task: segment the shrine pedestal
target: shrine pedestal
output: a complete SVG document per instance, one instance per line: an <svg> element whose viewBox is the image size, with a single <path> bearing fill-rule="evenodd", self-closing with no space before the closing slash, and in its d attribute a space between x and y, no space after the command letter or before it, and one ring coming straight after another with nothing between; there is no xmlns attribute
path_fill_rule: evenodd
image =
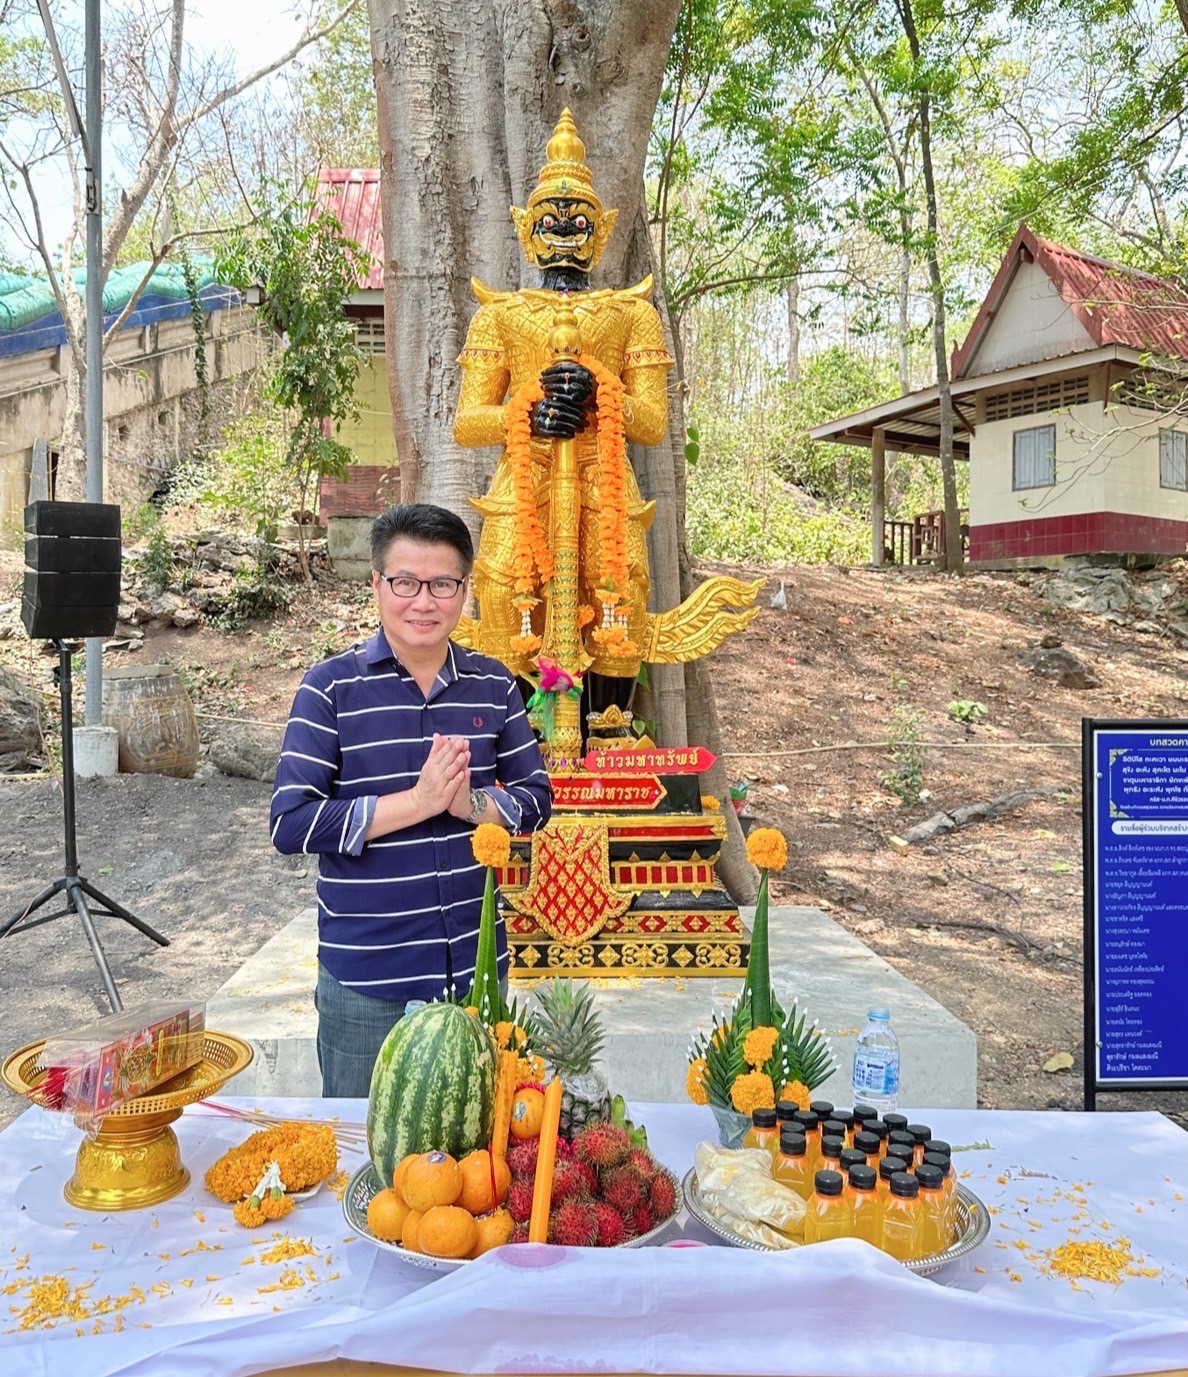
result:
<svg viewBox="0 0 1188 1377"><path fill-rule="evenodd" d="M511 976L742 976L749 958L750 938L737 908L715 873L727 832L723 814L703 807L698 774L630 771L618 767L608 755L606 768L552 776L555 803L551 821L540 833L514 839L510 864L497 874L512 961ZM687 768L699 753L688 750L632 752L632 759L652 758L659 767Z"/></svg>

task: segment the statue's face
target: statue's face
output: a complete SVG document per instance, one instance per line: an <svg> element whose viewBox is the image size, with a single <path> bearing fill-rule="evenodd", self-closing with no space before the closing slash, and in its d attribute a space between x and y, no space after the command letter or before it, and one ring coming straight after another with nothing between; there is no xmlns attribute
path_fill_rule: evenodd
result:
<svg viewBox="0 0 1188 1377"><path fill-rule="evenodd" d="M549 198L531 208L532 228L528 253L540 268L569 267L589 272L593 264L595 245L595 232L600 214L590 202L581 199Z"/></svg>

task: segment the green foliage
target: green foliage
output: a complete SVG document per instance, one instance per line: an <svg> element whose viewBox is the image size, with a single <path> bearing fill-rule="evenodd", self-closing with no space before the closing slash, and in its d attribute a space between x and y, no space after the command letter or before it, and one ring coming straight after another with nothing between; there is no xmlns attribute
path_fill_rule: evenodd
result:
<svg viewBox="0 0 1188 1377"><path fill-rule="evenodd" d="M988 710L984 704L979 701L960 699L948 703L947 712L954 720L969 724L977 721L988 716Z"/></svg>
<svg viewBox="0 0 1188 1377"><path fill-rule="evenodd" d="M254 620L274 617L288 608L292 599L291 593L267 567L258 563L248 568L235 571L230 588L209 611L209 620L223 630L236 630Z"/></svg>
<svg viewBox="0 0 1188 1377"><path fill-rule="evenodd" d="M920 737L921 711L901 701L893 709L888 729L888 739L891 743L891 767L879 774L879 783L899 798L901 802L909 806L919 803L923 781L924 749Z"/></svg>
<svg viewBox="0 0 1188 1377"><path fill-rule="evenodd" d="M260 412L233 424L228 431L223 448L207 464L198 501L218 519L246 528L263 541L274 542L282 515L299 503L300 491L297 477L288 465L285 435L281 419L274 412Z"/></svg>
<svg viewBox="0 0 1188 1377"><path fill-rule="evenodd" d="M160 523L160 512L152 503L147 501L128 508L121 513L121 529L124 540L134 544L154 529Z"/></svg>
<svg viewBox="0 0 1188 1377"><path fill-rule="evenodd" d="M141 572L147 583L159 592L167 590L171 585L174 573L175 561L173 550L165 526L159 522L153 528L149 536L146 549L141 559Z"/></svg>

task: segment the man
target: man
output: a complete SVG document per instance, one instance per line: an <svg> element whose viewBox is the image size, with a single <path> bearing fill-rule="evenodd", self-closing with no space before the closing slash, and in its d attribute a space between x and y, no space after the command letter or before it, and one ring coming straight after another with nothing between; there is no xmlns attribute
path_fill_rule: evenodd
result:
<svg viewBox="0 0 1188 1377"><path fill-rule="evenodd" d="M471 835L478 822L500 823L518 834L542 827L551 814L551 787L515 681L499 661L462 649L449 639L461 615L474 552L463 521L442 508L419 504L389 508L371 528L372 586L381 625L375 637L312 668L296 693L279 761L271 810L272 841L283 852L319 855L318 1054L325 1097L368 1095L373 1064L385 1036L410 1003L467 991L473 977L485 870L472 857ZM506 974L507 950L501 927L500 972Z"/></svg>

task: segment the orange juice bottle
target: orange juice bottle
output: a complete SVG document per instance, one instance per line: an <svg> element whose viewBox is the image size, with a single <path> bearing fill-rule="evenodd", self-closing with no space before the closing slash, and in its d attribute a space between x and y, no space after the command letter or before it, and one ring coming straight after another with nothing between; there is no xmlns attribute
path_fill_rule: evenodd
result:
<svg viewBox="0 0 1188 1377"><path fill-rule="evenodd" d="M951 1239L946 1227L946 1205L943 1174L938 1166L922 1163L916 1169L915 1173L918 1184L918 1196L921 1212L923 1216L922 1243L923 1254L927 1256L943 1252L948 1248Z"/></svg>
<svg viewBox="0 0 1188 1377"><path fill-rule="evenodd" d="M855 1104L853 1111L856 1129L860 1123L864 1128L870 1122L878 1120L878 1111L871 1106L860 1104Z"/></svg>
<svg viewBox="0 0 1188 1377"><path fill-rule="evenodd" d="M917 1123L909 1123L904 1130L912 1135L914 1142L914 1166L918 1166L922 1162L926 1144L932 1137L931 1127Z"/></svg>
<svg viewBox="0 0 1188 1377"><path fill-rule="evenodd" d="M890 1188L890 1182L893 1174L907 1172L907 1164L904 1160L888 1154L880 1160L878 1165L879 1177L878 1189L881 1203L885 1204Z"/></svg>
<svg viewBox="0 0 1188 1377"><path fill-rule="evenodd" d="M752 1123L745 1133L742 1144L743 1148L763 1148L773 1155L778 1148L778 1138L776 1113L774 1109L756 1108L752 1113Z"/></svg>
<svg viewBox="0 0 1188 1377"><path fill-rule="evenodd" d="M818 1119L822 1123L833 1116L834 1105L830 1102L823 1099L810 1101L809 1108L818 1115Z"/></svg>
<svg viewBox="0 0 1188 1377"><path fill-rule="evenodd" d="M806 1138L810 1176L815 1175L820 1158L820 1141L819 1118L815 1111L809 1110L797 1110L795 1120Z"/></svg>
<svg viewBox="0 0 1188 1377"><path fill-rule="evenodd" d="M883 1208L877 1186L876 1170L868 1165L856 1164L849 1169L848 1178L843 1194L850 1206L851 1216L851 1236L862 1239L875 1247L880 1247Z"/></svg>
<svg viewBox="0 0 1188 1377"><path fill-rule="evenodd" d="M924 1217L921 1211L919 1197L919 1184L915 1176L907 1172L897 1172L891 1176L889 1193L884 1203L881 1233L881 1248L891 1256L902 1261L911 1261L923 1256L923 1233Z"/></svg>
<svg viewBox="0 0 1188 1377"><path fill-rule="evenodd" d="M889 1112L882 1115L883 1121L887 1127L889 1134L893 1132L905 1130L908 1123L907 1117L901 1113L893 1112Z"/></svg>
<svg viewBox="0 0 1188 1377"><path fill-rule="evenodd" d="M887 1155L888 1128L883 1120L876 1119L864 1121L861 1131L873 1135L878 1141L878 1155L879 1159ZM873 1154L868 1154L873 1166Z"/></svg>
<svg viewBox="0 0 1188 1377"><path fill-rule="evenodd" d="M799 1107L794 1101L786 1100L781 1100L776 1103L777 1129L781 1132L787 1126L794 1126L797 1132L801 1131L800 1125L796 1123L795 1116Z"/></svg>
<svg viewBox="0 0 1188 1377"><path fill-rule="evenodd" d="M847 1144L845 1138L845 1125L841 1120L831 1117L820 1122L820 1130L822 1142L827 1137L836 1137L841 1139L843 1149Z"/></svg>
<svg viewBox="0 0 1188 1377"><path fill-rule="evenodd" d="M848 1178L849 1169L856 1165L869 1165L866 1156L859 1148L852 1147L843 1149L840 1158L840 1169L843 1175Z"/></svg>
<svg viewBox="0 0 1188 1377"><path fill-rule="evenodd" d="M853 1148L862 1152L870 1165L876 1165L880 1154L881 1141L875 1133L866 1129L855 1132L853 1140Z"/></svg>
<svg viewBox="0 0 1188 1377"><path fill-rule="evenodd" d="M807 1200L813 1191L813 1181L808 1169L806 1141L804 1135L787 1125L780 1133L780 1148L774 1160L772 1174L773 1179L795 1191L802 1199Z"/></svg>
<svg viewBox="0 0 1188 1377"><path fill-rule="evenodd" d="M820 1152L820 1164L818 1170L827 1170L840 1173L840 1156L843 1150L844 1138L834 1135L830 1135L822 1137Z"/></svg>
<svg viewBox="0 0 1188 1377"><path fill-rule="evenodd" d="M843 1109L835 1109L832 1116L833 1120L842 1124L844 1129L845 1144L848 1148L853 1146L853 1140L856 1129L856 1122L852 1111Z"/></svg>
<svg viewBox="0 0 1188 1377"><path fill-rule="evenodd" d="M915 1140L913 1136L905 1130L897 1129L891 1129L888 1135L888 1141L887 1154L897 1157L907 1162L909 1169L914 1165Z"/></svg>
<svg viewBox="0 0 1188 1377"><path fill-rule="evenodd" d="M843 1192L844 1186L840 1173L830 1170L823 1170L816 1173L814 1181L814 1191L808 1200L805 1221L805 1244L849 1236L850 1230L850 1211Z"/></svg>
<svg viewBox="0 0 1188 1377"><path fill-rule="evenodd" d="M930 1151L925 1153L924 1164L938 1167L942 1172L945 1197L945 1222L946 1236L951 1244L957 1234L957 1189L956 1174L947 1155Z"/></svg>

